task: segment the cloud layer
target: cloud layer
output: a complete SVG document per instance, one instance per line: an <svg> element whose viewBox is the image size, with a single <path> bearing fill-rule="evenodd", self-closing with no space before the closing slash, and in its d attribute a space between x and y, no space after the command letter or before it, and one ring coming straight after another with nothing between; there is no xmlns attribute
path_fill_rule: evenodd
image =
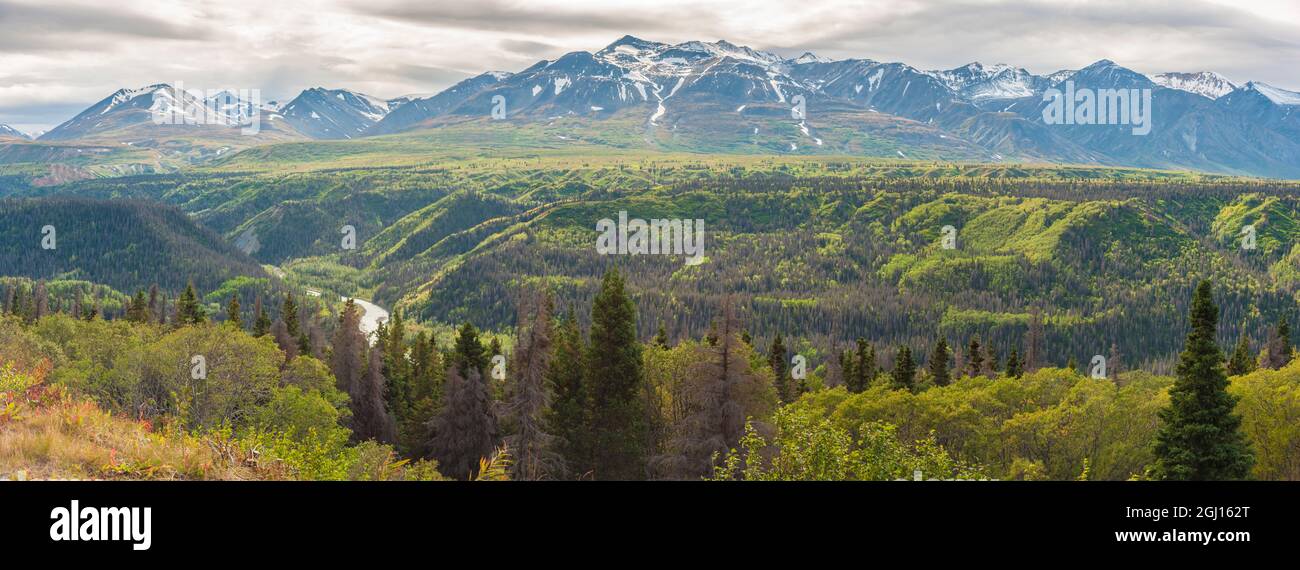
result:
<svg viewBox="0 0 1300 570"><path fill-rule="evenodd" d="M1079 67L1105 57L1142 72L1214 70L1238 82L1256 80L1300 90L1300 4L1291 0L1052 0L823 0L795 4L784 0L531 0L476 0L472 3L383 0L282 0L269 6L265 1L235 0L201 4L190 0L125 0L111 4L82 0L0 0L0 121L28 130L45 130L119 88L180 80L195 88L259 88L266 100L290 97L308 86L344 87L383 97L436 92L460 79L485 70L514 70L576 50L594 51L626 33L666 42L722 39L791 56L807 51L834 58L857 57L906 62L921 68L950 68L973 61L1013 63L1039 73Z"/></svg>

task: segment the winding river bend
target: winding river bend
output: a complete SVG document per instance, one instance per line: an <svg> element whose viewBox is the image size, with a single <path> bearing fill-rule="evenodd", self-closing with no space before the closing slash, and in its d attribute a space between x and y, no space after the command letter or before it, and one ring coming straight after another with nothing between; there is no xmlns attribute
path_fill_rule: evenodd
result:
<svg viewBox="0 0 1300 570"><path fill-rule="evenodd" d="M362 309L362 315L360 320L359 327L364 334L373 342L373 336L380 324L389 318L389 311L368 301L354 298L354 303ZM346 302L349 297L342 297L342 301Z"/></svg>

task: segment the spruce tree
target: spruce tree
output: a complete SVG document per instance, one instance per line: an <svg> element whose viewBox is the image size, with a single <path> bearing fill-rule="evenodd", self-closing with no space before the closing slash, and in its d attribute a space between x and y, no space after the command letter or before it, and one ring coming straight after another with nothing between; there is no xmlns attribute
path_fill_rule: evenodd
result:
<svg viewBox="0 0 1300 570"><path fill-rule="evenodd" d="M1229 361L1226 372L1228 376L1237 376L1249 373L1255 370L1256 366L1255 361L1250 352L1248 338L1244 333L1240 338Z"/></svg>
<svg viewBox="0 0 1300 570"><path fill-rule="evenodd" d="M421 330L415 337L411 351L411 363L410 402L405 417L399 418L400 443L407 455L413 457L422 457L428 455L427 440L429 422L433 419L439 403L443 384L442 378L445 371L440 353L433 338Z"/></svg>
<svg viewBox="0 0 1300 570"><path fill-rule="evenodd" d="M1014 348L1012 348L1008 357L1006 365L1006 377L1011 378L1021 378L1023 375L1023 365L1019 358L1018 351Z"/></svg>
<svg viewBox="0 0 1300 570"><path fill-rule="evenodd" d="M852 372L854 378L853 383L855 388L851 387L850 391L859 393L865 391L875 376L876 363L874 347L863 338L859 337L856 341L856 353Z"/></svg>
<svg viewBox="0 0 1300 570"><path fill-rule="evenodd" d="M189 282L186 288L177 302L177 316L178 320L177 325L180 326L203 323L206 319L206 315L200 303L199 298L192 282Z"/></svg>
<svg viewBox="0 0 1300 570"><path fill-rule="evenodd" d="M1266 359L1269 369L1280 369L1288 364L1292 358L1292 345L1290 340L1289 325L1285 317L1282 317L1274 330L1270 331Z"/></svg>
<svg viewBox="0 0 1300 570"><path fill-rule="evenodd" d="M655 346L665 350L670 348L669 340L664 325L660 324L654 340Z"/></svg>
<svg viewBox="0 0 1300 570"><path fill-rule="evenodd" d="M472 479L477 475L481 459L492 456L497 444L497 426L486 384L482 379L478 368L471 365L465 368L469 374L463 377L458 366L448 368L446 381L444 385L443 406L430 425L432 436L429 440L428 447L431 457L437 460L439 473L459 479Z"/></svg>
<svg viewBox="0 0 1300 570"><path fill-rule="evenodd" d="M242 330L243 326L240 303L237 294L233 294L227 306L227 322Z"/></svg>
<svg viewBox="0 0 1300 570"><path fill-rule="evenodd" d="M470 322L465 322L459 330L453 350L452 363L460 373L462 378L468 377L470 369L476 370L481 381L491 360L489 355L479 339L478 331Z"/></svg>
<svg viewBox="0 0 1300 570"><path fill-rule="evenodd" d="M1253 464L1252 452L1240 430L1241 418L1234 413L1236 398L1227 392L1228 381L1223 368L1223 355L1215 339L1219 311L1213 302L1210 281L1201 282L1195 291L1190 312L1191 328L1177 366L1175 382L1169 392L1171 404L1160 412L1161 423L1154 446L1155 462L1151 473L1155 478L1169 480L1233 480L1247 478Z"/></svg>
<svg viewBox="0 0 1300 570"><path fill-rule="evenodd" d="M968 349L969 358L967 375L973 378L982 374L984 366L984 355L978 337L972 337L969 344Z"/></svg>
<svg viewBox="0 0 1300 570"><path fill-rule="evenodd" d="M521 303L517 332L517 343L514 350L510 377L510 396L506 409L506 418L510 433L503 440L512 460L510 470L511 480L542 480L556 478L563 470L560 456L556 451L556 438L548 432L545 418L550 400L546 379L552 352L552 325L550 317L550 300L548 296L537 294L531 297L531 306L525 307Z"/></svg>
<svg viewBox="0 0 1300 570"><path fill-rule="evenodd" d="M128 306L126 318L129 322L138 323L147 323L151 321L144 290L138 290L134 297L128 301Z"/></svg>
<svg viewBox="0 0 1300 570"><path fill-rule="evenodd" d="M878 358L874 344L867 343L867 351L864 356L860 359L858 364L861 369L865 371L865 380L864 389L868 388L871 383L875 381L879 374L880 370L878 363Z"/></svg>
<svg viewBox="0 0 1300 570"><path fill-rule="evenodd" d="M825 377L823 383L824 387L829 388L835 388L844 385L845 370L844 369L844 354L834 347L834 341L832 341L830 352L830 356L827 360L826 364ZM802 394L807 392L806 380L801 380L798 386L798 394Z"/></svg>
<svg viewBox="0 0 1300 570"><path fill-rule="evenodd" d="M782 336L778 333L770 345L767 357L767 361L773 372L775 385L779 399L783 404L793 401L795 395L792 384L792 380L789 376L787 364L787 350L784 345Z"/></svg>
<svg viewBox="0 0 1300 570"><path fill-rule="evenodd" d="M604 274L600 289L593 303L588 364L585 382L589 396L590 429L593 435L593 467L595 477L602 480L631 480L644 478L647 452L648 430L643 403L644 377L642 368L641 345L636 336L636 308L624 290L624 280L617 269L611 269Z"/></svg>
<svg viewBox="0 0 1300 570"><path fill-rule="evenodd" d="M395 312L390 318L387 324L387 334L383 341L384 361L383 370L388 383L386 389L386 396L389 408L400 423L405 418L411 405L411 367L407 357L408 349L405 340L405 325L400 313Z"/></svg>
<svg viewBox="0 0 1300 570"><path fill-rule="evenodd" d="M574 312L571 308L558 324L551 358L547 372L547 382L552 392L552 403L547 417L548 431L557 438L556 445L569 475L575 478L580 478L591 470L591 456L589 422L587 416L587 395L584 384L584 361L586 349Z"/></svg>
<svg viewBox="0 0 1300 570"><path fill-rule="evenodd" d="M359 396L351 400L353 436L356 441L374 440L381 443L392 444L396 438L396 429L394 420L387 408L384 395L385 380L382 371L383 352L381 345L377 345L369 351L369 358L361 383Z"/></svg>
<svg viewBox="0 0 1300 570"><path fill-rule="evenodd" d="M363 380L367 371L366 350L368 344L364 335L359 328L360 318L360 311L352 299L348 299L339 315L339 320L332 339L331 368L336 380L338 388L348 394L355 403L364 398ZM277 333L285 336L281 341L293 344L292 350L296 351L296 345L288 335L288 328L282 319L276 322Z"/></svg>
<svg viewBox="0 0 1300 570"><path fill-rule="evenodd" d="M911 391L914 389L915 385L916 366L910 348L906 346L901 346L898 350L892 375L893 387L896 389L905 389Z"/></svg>
<svg viewBox="0 0 1300 570"><path fill-rule="evenodd" d="M930 376L935 386L946 386L950 384L951 380L949 369L949 348L945 338L940 336L937 340L930 356L929 367Z"/></svg>
<svg viewBox="0 0 1300 570"><path fill-rule="evenodd" d="M255 301L255 316L253 326L253 335L257 337L265 336L270 331L271 325L271 321L263 306L260 294Z"/></svg>
<svg viewBox="0 0 1300 570"><path fill-rule="evenodd" d="M284 321L287 335L296 341L301 333L298 311L298 306L294 299L292 292L288 292L282 305L280 318ZM349 298L348 303L354 305L353 301Z"/></svg>

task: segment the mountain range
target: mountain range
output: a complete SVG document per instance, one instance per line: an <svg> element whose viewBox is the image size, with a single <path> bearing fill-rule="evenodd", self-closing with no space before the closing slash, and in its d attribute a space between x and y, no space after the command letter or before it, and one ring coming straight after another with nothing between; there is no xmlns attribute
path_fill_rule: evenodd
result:
<svg viewBox="0 0 1300 570"><path fill-rule="evenodd" d="M13 139L25 140L29 138L27 134L6 124L0 123L0 140Z"/></svg>
<svg viewBox="0 0 1300 570"><path fill-rule="evenodd" d="M342 89L311 88L285 104L253 104L231 96L201 99L163 85L119 91L36 139L37 144L69 141L122 144L196 154L202 161L250 146L294 140L345 139L395 134L467 123L493 128L493 110L505 112L503 125L558 122L625 134L647 147L712 152L819 153L955 160L1075 163L1191 170L1300 179L1300 94L1254 81L1239 85L1211 71L1145 75L1104 59L1081 69L1038 75L1013 65L973 63L950 70L925 71L902 63L857 59L831 60L807 53L793 59L723 41L667 44L626 36L596 52L576 51L514 73L488 72L466 79L433 96L384 99ZM1044 121L1045 93L1068 84L1081 89L1151 89L1152 128L1148 136L1135 136L1129 125L1048 124ZM150 111L193 104L213 110L218 127L153 124ZM254 137L237 135L257 113L261 129ZM801 102L802 116L790 109Z"/></svg>

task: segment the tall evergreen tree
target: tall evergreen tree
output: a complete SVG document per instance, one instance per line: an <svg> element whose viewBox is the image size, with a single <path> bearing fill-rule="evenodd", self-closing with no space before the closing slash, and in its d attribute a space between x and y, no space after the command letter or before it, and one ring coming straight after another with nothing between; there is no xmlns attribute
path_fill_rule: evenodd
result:
<svg viewBox="0 0 1300 570"><path fill-rule="evenodd" d="M1256 363L1250 352L1248 336L1242 334L1229 361L1226 372L1228 376L1237 376L1249 373L1255 370Z"/></svg>
<svg viewBox="0 0 1300 570"><path fill-rule="evenodd" d="M437 460L439 472L458 479L472 479L477 475L481 459L492 456L497 444L497 426L486 384L479 375L479 369L471 365L464 368L468 371L468 376L461 376L460 367L452 366L447 370L446 381L444 385L443 406L430 425L432 435L428 444L431 456Z"/></svg>
<svg viewBox="0 0 1300 570"><path fill-rule="evenodd" d="M547 370L547 381L552 393L552 403L547 417L548 431L557 438L557 448L563 459L567 471L571 476L580 477L590 472L592 459L591 454L587 398L584 382L584 363L586 348L574 313L571 307L569 313L558 323L552 357Z"/></svg>
<svg viewBox="0 0 1300 570"><path fill-rule="evenodd" d="M595 478L606 480L644 479L647 450L648 430L643 400L644 378L642 367L641 345L636 336L636 309L624 289L624 280L617 269L611 269L604 274L600 289L593 303L588 364L585 384L589 391L589 405L590 429L593 435L593 466Z"/></svg>
<svg viewBox="0 0 1300 570"><path fill-rule="evenodd" d="M863 338L859 337L856 341L856 351L852 371L853 382L850 388L851 392L859 393L866 390L876 374L875 348Z"/></svg>
<svg viewBox="0 0 1300 570"><path fill-rule="evenodd" d="M1007 360L1005 373L1008 378L1021 378L1024 372L1023 365L1015 348L1012 348Z"/></svg>
<svg viewBox="0 0 1300 570"><path fill-rule="evenodd" d="M202 323L206 321L206 315L192 282L189 282L186 288L177 302L177 325L180 326Z"/></svg>
<svg viewBox="0 0 1300 570"><path fill-rule="evenodd" d="M243 323L240 304L237 294L232 294L231 298L227 306L227 322L240 329L243 329Z"/></svg>
<svg viewBox="0 0 1300 570"><path fill-rule="evenodd" d="M366 372L366 351L368 343L360 328L360 311L352 299L348 299L339 315L339 321L332 340L331 369L334 374L339 389L347 393L355 403L364 398L363 381ZM288 328L281 318L276 324L276 328L282 328L283 335L288 336ZM293 346L296 351L296 344L290 339L286 338Z"/></svg>
<svg viewBox="0 0 1300 570"><path fill-rule="evenodd" d="M147 323L151 321L149 309L147 303L144 290L138 290L134 297L128 301L128 305L126 318L129 322L138 323Z"/></svg>
<svg viewBox="0 0 1300 570"><path fill-rule="evenodd" d="M257 337L265 336L270 330L271 326L271 321L263 306L262 299L260 295L255 299L255 307L254 311L255 315L253 325L253 335Z"/></svg>
<svg viewBox="0 0 1300 570"><path fill-rule="evenodd" d="M510 377L512 381L506 416L510 434L503 439L513 461L510 466L512 480L541 480L555 478L563 473L562 457L556 452L556 440L547 430L545 419L550 399L546 379L552 354L551 345L552 328L549 297L539 294L532 296L531 306L526 307L521 303L517 335L518 340L514 351Z"/></svg>
<svg viewBox="0 0 1300 570"><path fill-rule="evenodd" d="M402 447L409 457L422 457L428 455L427 440L429 422L434 418L442 392L444 368L435 340L421 330L416 336L411 351L410 405L405 417L399 418L399 428Z"/></svg>
<svg viewBox="0 0 1300 570"><path fill-rule="evenodd" d="M985 358L978 337L972 337L969 343L968 350L968 368L967 373L971 378L981 375L984 371Z"/></svg>
<svg viewBox="0 0 1300 570"><path fill-rule="evenodd" d="M788 369L788 352L783 342L782 336L778 332L769 348L767 358L767 362L773 371L776 390L779 400L783 403L790 403L795 398L794 390Z"/></svg>
<svg viewBox="0 0 1300 570"><path fill-rule="evenodd" d="M382 340L384 356L383 372L388 382L385 393L390 409L399 422L407 415L412 404L412 375L410 362L407 357L408 349L405 340L405 325L400 313L394 312L387 324L387 334Z"/></svg>
<svg viewBox="0 0 1300 570"><path fill-rule="evenodd" d="M1292 358L1292 345L1290 340L1289 325L1285 317L1282 317L1276 327L1270 333L1267 348L1266 360L1269 368L1274 369L1280 369L1288 364Z"/></svg>
<svg viewBox="0 0 1300 570"><path fill-rule="evenodd" d="M1161 425L1157 434L1154 449L1156 461L1152 471L1155 478L1170 480L1230 480L1247 478L1253 464L1253 456L1248 443L1240 431L1241 418L1234 413L1236 398L1227 392L1228 381L1223 368L1223 355L1215 340L1219 309L1214 305L1210 282L1206 280L1199 284L1194 294L1190 314L1191 328L1177 366L1175 382L1169 393L1171 404L1160 412Z"/></svg>
<svg viewBox="0 0 1300 570"><path fill-rule="evenodd" d="M655 346L662 349L667 349L671 348L664 324L661 323L658 328L654 341Z"/></svg>
<svg viewBox="0 0 1300 570"><path fill-rule="evenodd" d="M282 305L280 319L284 321L287 335L296 341L301 333L299 317L299 309L292 292L288 292ZM347 303L352 303L351 298Z"/></svg>
<svg viewBox="0 0 1300 570"><path fill-rule="evenodd" d="M830 356L827 360L825 373L824 386L828 388L833 388L845 385L844 379L846 375L846 371L844 370L845 358L843 352L833 346L836 342L832 341ZM798 393L800 394L807 392L804 382L800 382Z"/></svg>
<svg viewBox="0 0 1300 570"><path fill-rule="evenodd" d="M453 349L451 364L458 369L462 378L466 378L470 369L478 370L481 382L491 358L479 338L478 330L469 322L465 322L459 330Z"/></svg>
<svg viewBox="0 0 1300 570"><path fill-rule="evenodd" d="M951 383L951 378L949 370L949 348L946 340L943 336L939 336L930 355L929 370L932 381L935 386L946 386Z"/></svg>
<svg viewBox="0 0 1300 570"><path fill-rule="evenodd" d="M915 383L916 365L909 347L905 346L901 346L898 350L892 375L893 387L896 389L905 389L911 391L915 389Z"/></svg>
<svg viewBox="0 0 1300 570"><path fill-rule="evenodd" d="M372 440L390 444L396 440L396 429L394 419L389 413L384 396L385 379L382 372L383 350L381 345L377 345L369 351L369 359L361 383L359 397L351 400L353 436L358 441Z"/></svg>

